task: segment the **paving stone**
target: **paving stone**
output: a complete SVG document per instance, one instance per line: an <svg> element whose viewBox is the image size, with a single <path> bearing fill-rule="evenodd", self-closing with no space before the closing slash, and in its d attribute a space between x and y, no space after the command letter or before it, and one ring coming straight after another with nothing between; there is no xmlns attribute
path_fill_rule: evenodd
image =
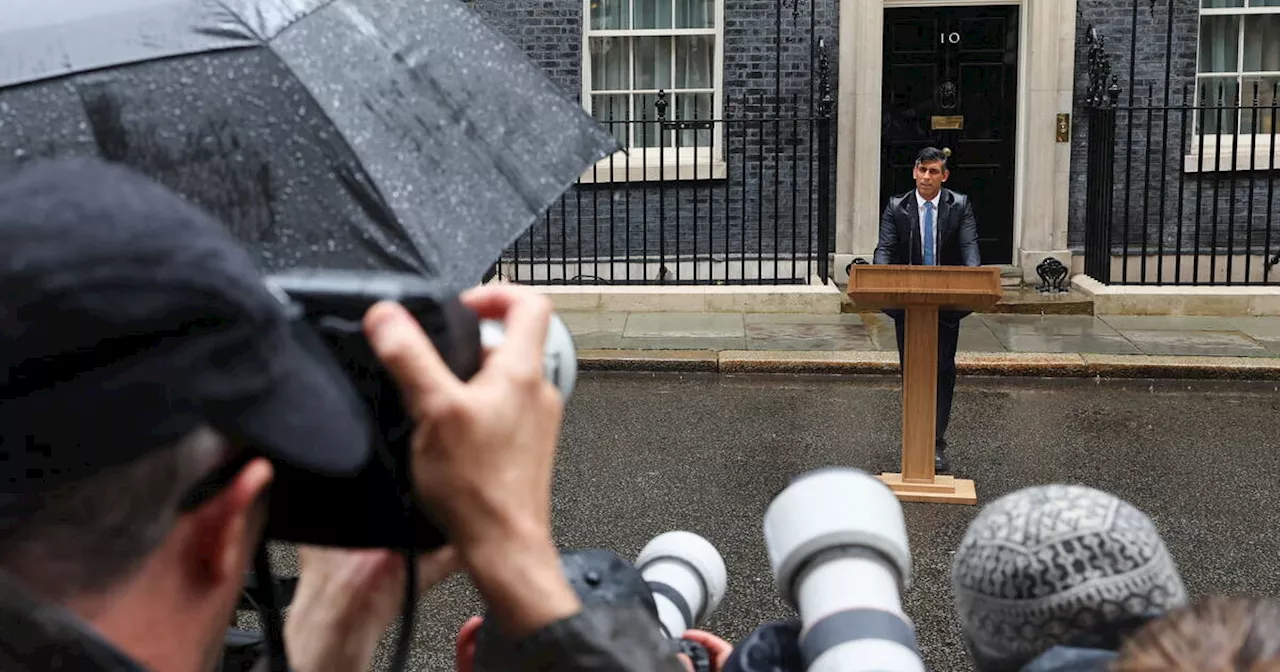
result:
<svg viewBox="0 0 1280 672"><path fill-rule="evenodd" d="M867 327L856 325L822 324L750 324L745 326L746 336L750 339L781 340L822 340L844 345L838 345L839 348L849 348L869 349L872 345Z"/></svg>
<svg viewBox="0 0 1280 672"><path fill-rule="evenodd" d="M610 348L621 348L622 337L620 333L589 333L581 334L573 333L574 346L579 350L587 349Z"/></svg>
<svg viewBox="0 0 1280 672"><path fill-rule="evenodd" d="M1220 331L1236 329L1232 318L1209 316L1128 316L1106 315L1099 318L1120 331Z"/></svg>
<svg viewBox="0 0 1280 672"><path fill-rule="evenodd" d="M1137 354L1141 352L1119 332L1100 320L1091 316L1035 316L1013 315L983 315L982 319L1009 352L1081 353L1086 352L1094 353Z"/></svg>
<svg viewBox="0 0 1280 672"><path fill-rule="evenodd" d="M744 322L748 327L752 325L781 324L863 325L864 321L861 315L848 313L836 314L784 314L762 313L745 313Z"/></svg>
<svg viewBox="0 0 1280 672"><path fill-rule="evenodd" d="M698 336L676 337L624 337L619 340L618 347L623 349L642 350L646 349L663 350L722 350L745 349L747 339L743 337L702 337Z"/></svg>
<svg viewBox="0 0 1280 672"><path fill-rule="evenodd" d="M1239 332L1141 331L1126 331L1126 335L1143 353L1152 355L1213 356L1241 356L1270 354L1266 348Z"/></svg>
<svg viewBox="0 0 1280 672"><path fill-rule="evenodd" d="M629 314L621 312L559 311L557 314L575 337L581 334L621 334Z"/></svg>
<svg viewBox="0 0 1280 672"><path fill-rule="evenodd" d="M1229 321L1233 327L1246 335L1259 340L1266 339L1280 339L1280 317L1259 317L1245 317L1233 318Z"/></svg>
<svg viewBox="0 0 1280 672"><path fill-rule="evenodd" d="M958 352L1005 352L1005 347L982 319L973 319L974 315L961 321L961 331L957 348Z"/></svg>
<svg viewBox="0 0 1280 672"><path fill-rule="evenodd" d="M660 338L683 337L718 338L740 338L744 336L744 326L743 315L739 313L630 313L622 335L629 338Z"/></svg>

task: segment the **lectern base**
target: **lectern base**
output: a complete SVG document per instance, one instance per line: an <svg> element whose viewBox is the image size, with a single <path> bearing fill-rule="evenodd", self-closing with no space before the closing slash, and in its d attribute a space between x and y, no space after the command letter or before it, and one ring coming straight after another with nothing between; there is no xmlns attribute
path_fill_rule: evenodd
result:
<svg viewBox="0 0 1280 672"><path fill-rule="evenodd" d="M905 481L900 473L882 473L879 477L897 496L900 501L968 505L977 504L976 488L973 480L957 479L952 476L935 476L932 482L922 481Z"/></svg>

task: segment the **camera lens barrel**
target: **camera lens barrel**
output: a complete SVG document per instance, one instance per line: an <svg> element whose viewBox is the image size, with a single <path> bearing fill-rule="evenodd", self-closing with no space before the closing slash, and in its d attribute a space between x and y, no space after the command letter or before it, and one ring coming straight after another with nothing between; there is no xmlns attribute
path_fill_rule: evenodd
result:
<svg viewBox="0 0 1280 672"><path fill-rule="evenodd" d="M576 385L577 367L576 350L571 333L561 318L553 314L550 321L544 352L543 364L544 374L551 383L558 388L565 400L569 399ZM482 348L488 349L499 346L506 336L502 322L495 320L481 320L480 325L480 336Z"/></svg>
<svg viewBox="0 0 1280 672"><path fill-rule="evenodd" d="M669 638L680 638L686 630L697 627L713 613L725 595L727 584L727 571L722 557L712 544L702 537L691 532L673 531L658 535L642 549L635 564L652 591L661 624Z"/></svg>
<svg viewBox="0 0 1280 672"><path fill-rule="evenodd" d="M901 503L887 486L865 472L853 469L823 469L798 477L774 499L765 514L764 533L777 588L782 598L799 611L804 625L800 643L810 670L822 672L832 671L923 672L912 625L901 606L901 591L910 586L911 560Z"/></svg>

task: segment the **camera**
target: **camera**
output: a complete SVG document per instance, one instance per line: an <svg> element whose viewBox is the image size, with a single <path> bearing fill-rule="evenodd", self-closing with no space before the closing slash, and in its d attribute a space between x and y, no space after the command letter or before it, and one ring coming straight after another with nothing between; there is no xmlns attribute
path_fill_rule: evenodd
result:
<svg viewBox="0 0 1280 672"><path fill-rule="evenodd" d="M771 502L764 517L764 536L777 589L783 600L798 610L803 624L799 642L808 670L816 672L924 672L911 622L902 609L900 595L910 585L911 560L901 503L886 485L863 471L852 469L825 469L804 474L793 481Z"/></svg>
<svg viewBox="0 0 1280 672"><path fill-rule="evenodd" d="M704 623L717 608L725 595L727 584L727 572L723 559L715 547L701 536L685 531L671 531L655 537L642 550L634 563L652 594L659 622L667 638L679 641L682 652L689 656L696 672L713 670L709 652L698 643L682 639L683 633Z"/></svg>
<svg viewBox="0 0 1280 672"><path fill-rule="evenodd" d="M326 546L424 551L440 547L447 541L441 528L418 499L412 486L408 458L415 423L405 410L397 386L368 344L362 326L365 313L375 303L385 300L399 302L413 315L454 375L466 381L480 369L485 349L501 343L504 333L500 322L482 320L439 282L412 274L330 270L295 270L267 276L266 285L288 309L296 337L315 357L326 358L339 367L364 403L365 419L373 429L372 456L361 471L353 477L337 477L281 466L276 473L266 531L267 538ZM575 385L578 364L572 338L562 321L552 316L544 356L544 372L567 400Z"/></svg>
<svg viewBox="0 0 1280 672"><path fill-rule="evenodd" d="M727 571L722 557L713 545L701 536L685 531L670 531L655 537L643 548L634 563L652 592L661 624L668 638L677 639L688 629L697 627L710 617L724 597L727 586Z"/></svg>

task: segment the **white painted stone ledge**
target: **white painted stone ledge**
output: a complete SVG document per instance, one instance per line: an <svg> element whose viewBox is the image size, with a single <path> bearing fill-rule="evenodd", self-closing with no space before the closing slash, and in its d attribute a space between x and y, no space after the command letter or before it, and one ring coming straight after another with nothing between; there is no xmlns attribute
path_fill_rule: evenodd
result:
<svg viewBox="0 0 1280 672"><path fill-rule="evenodd" d="M1086 275L1078 274L1073 277L1072 286L1093 299L1095 315L1220 316L1224 317L1245 316L1280 316L1280 286L1181 286L1171 285L1135 286L1105 285Z"/></svg>
<svg viewBox="0 0 1280 672"><path fill-rule="evenodd" d="M591 285L573 286L535 286L537 290L550 298L556 311L732 313L736 312L810 314L840 314L843 294L834 282L824 285L814 277L808 285L757 286L743 285L721 286L626 286Z"/></svg>

